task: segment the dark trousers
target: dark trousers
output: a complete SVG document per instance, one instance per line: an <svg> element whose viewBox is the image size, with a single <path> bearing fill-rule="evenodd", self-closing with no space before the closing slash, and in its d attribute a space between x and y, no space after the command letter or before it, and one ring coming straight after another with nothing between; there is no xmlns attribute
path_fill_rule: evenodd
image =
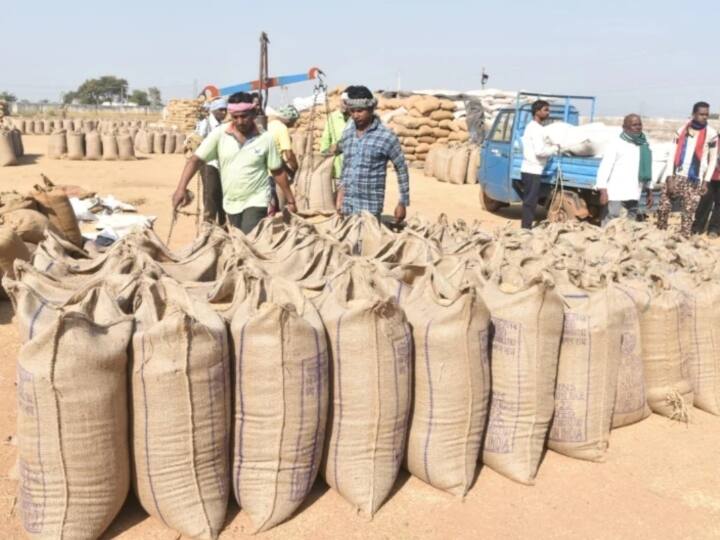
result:
<svg viewBox="0 0 720 540"><path fill-rule="evenodd" d="M692 231L695 235L705 233L706 225L708 233L720 234L720 181L710 181L707 187L707 191L700 199L695 215Z"/></svg>
<svg viewBox="0 0 720 540"><path fill-rule="evenodd" d="M220 176L218 169L209 165L203 165L200 170L203 186L203 220L207 222L214 223L221 226L225 224L226 220L226 216L223 207L223 197Z"/></svg>
<svg viewBox="0 0 720 540"><path fill-rule="evenodd" d="M267 216L267 207L251 207L238 214L228 214L227 216L231 225L241 230L244 234L248 234L256 227L259 222Z"/></svg>
<svg viewBox="0 0 720 540"><path fill-rule="evenodd" d="M521 179L523 188L522 221L522 228L527 229L531 229L535 218L535 213L540 194L540 188L542 179L542 175L531 174L522 172Z"/></svg>

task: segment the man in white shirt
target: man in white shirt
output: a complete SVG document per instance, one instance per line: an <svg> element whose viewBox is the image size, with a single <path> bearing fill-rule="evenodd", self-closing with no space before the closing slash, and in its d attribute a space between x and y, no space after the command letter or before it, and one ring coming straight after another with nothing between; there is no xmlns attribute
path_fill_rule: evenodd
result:
<svg viewBox="0 0 720 540"><path fill-rule="evenodd" d="M640 116L636 114L630 114L624 118L622 134L607 148L603 156L597 175L595 189L600 191L600 202L603 207L603 226L611 219L619 217L622 209L625 208L630 219L636 219L640 196L643 190L647 193L647 206L652 208L652 155L646 138L642 130L643 126Z"/></svg>
<svg viewBox="0 0 720 540"><path fill-rule="evenodd" d="M549 102L542 100L536 100L531 107L531 111L533 118L527 125L521 140L523 145L523 161L521 167L521 178L523 187L522 228L531 229L534 221L536 208L539 198L541 185L544 171L548 158L558 152L558 147L546 143L543 128L543 124L550 115Z"/></svg>
<svg viewBox="0 0 720 540"><path fill-rule="evenodd" d="M680 199L682 208L681 213L681 234L686 237L690 236L695 215L701 197L707 190L707 185L714 173L718 152L718 132L708 125L709 111L709 103L699 102L694 105L691 120L678 131L674 139L675 147L674 158L668 160L665 173L665 183L657 214L657 227L666 230L673 199Z"/></svg>
<svg viewBox="0 0 720 540"><path fill-rule="evenodd" d="M218 160L213 160L203 165L200 170L203 186L203 221L224 225L226 217L222 204L223 198L222 189ZM225 98L218 98L208 104L209 114L197 124L195 132L204 139L223 122L227 114L227 103Z"/></svg>

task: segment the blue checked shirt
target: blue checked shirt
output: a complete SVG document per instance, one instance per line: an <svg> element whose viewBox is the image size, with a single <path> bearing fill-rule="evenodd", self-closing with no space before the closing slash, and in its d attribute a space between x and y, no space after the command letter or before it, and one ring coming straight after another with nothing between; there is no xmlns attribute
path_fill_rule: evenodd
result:
<svg viewBox="0 0 720 540"><path fill-rule="evenodd" d="M354 122L350 121L344 131L339 144L339 148L343 155L343 164L341 186L344 190L343 213L347 216L364 210L376 215L381 215L384 204L387 170L387 162L392 161L397 174L400 196L400 203L404 206L409 206L409 174L399 140L392 131L375 118L366 131L358 138Z"/></svg>

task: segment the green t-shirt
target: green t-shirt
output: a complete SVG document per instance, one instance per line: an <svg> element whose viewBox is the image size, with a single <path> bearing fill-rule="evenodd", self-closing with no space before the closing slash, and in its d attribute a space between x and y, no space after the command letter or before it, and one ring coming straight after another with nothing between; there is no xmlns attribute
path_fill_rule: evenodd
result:
<svg viewBox="0 0 720 540"><path fill-rule="evenodd" d="M250 207L264 207L268 205L270 194L268 171L276 170L282 168L282 160L271 134L267 132L259 134L241 146L235 137L227 132L229 126L225 124L217 127L206 137L194 154L205 162L218 160L223 196L223 208L227 214L238 214Z"/></svg>

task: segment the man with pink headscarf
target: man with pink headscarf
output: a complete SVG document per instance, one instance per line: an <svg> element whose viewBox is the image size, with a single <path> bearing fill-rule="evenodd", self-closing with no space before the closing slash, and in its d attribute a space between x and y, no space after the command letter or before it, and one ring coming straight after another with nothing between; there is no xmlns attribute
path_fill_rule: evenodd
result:
<svg viewBox="0 0 720 540"><path fill-rule="evenodd" d="M230 223L247 234L266 216L270 199L270 185L267 172L270 171L277 186L285 196L288 211L296 211L295 200L290 187L280 154L270 132L259 133L256 125L257 105L252 95L240 92L230 96L228 100L228 111L233 121L219 126L210 133L186 164L172 200L175 209L186 203L187 186L201 165L216 159L219 164L223 195L223 208Z"/></svg>

